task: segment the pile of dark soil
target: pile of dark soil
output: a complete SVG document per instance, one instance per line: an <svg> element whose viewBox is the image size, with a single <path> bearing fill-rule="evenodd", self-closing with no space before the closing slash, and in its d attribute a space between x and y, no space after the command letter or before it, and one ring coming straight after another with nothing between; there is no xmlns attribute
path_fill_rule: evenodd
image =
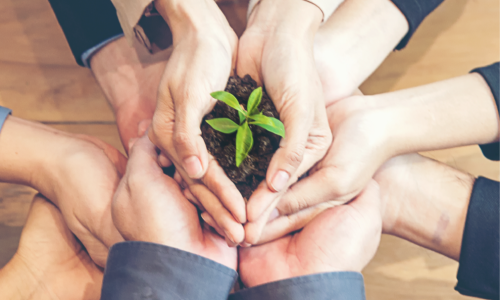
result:
<svg viewBox="0 0 500 300"><path fill-rule="evenodd" d="M235 158L236 151L235 147L236 133L230 134L224 134L213 129L205 120L216 118L229 118L239 125L239 119L237 111L219 100L214 108L210 113L206 115L201 125L202 136L206 144L209 153L214 156L227 175L234 183L245 199L248 200L251 195L261 181L265 179L267 169L273 155L278 148L281 137L270 132L258 126L250 125L253 134L254 144L252 149L247 157L239 167L236 167ZM244 107L246 109L248 99L252 91L258 87L255 81L248 74L244 78L234 77L230 77L225 91L233 94ZM264 115L279 119L279 115L273 103L263 88L263 95L262 100L258 108Z"/></svg>

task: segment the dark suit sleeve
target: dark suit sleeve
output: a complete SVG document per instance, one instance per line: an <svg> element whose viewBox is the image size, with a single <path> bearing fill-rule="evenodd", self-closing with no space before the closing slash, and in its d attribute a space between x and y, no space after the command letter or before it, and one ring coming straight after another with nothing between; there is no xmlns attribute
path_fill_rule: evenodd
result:
<svg viewBox="0 0 500 300"><path fill-rule="evenodd" d="M421 22L437 7L445 0L392 0L393 4L394 3L407 19L409 25L409 29L408 33L407 33L396 47L396 50L400 50L404 48L407 44L414 33L417 29Z"/></svg>
<svg viewBox="0 0 500 300"><path fill-rule="evenodd" d="M229 300L302 300L365 300L365 293L363 277L361 273L353 272L333 272L331 273L324 273L298 277L270 283L239 291L230 295Z"/></svg>
<svg viewBox="0 0 500 300"><path fill-rule="evenodd" d="M49 0L50 4L65 35L76 61L79 65L84 66L81 57L84 52L106 40L123 33L117 17L116 11L110 0Z"/></svg>
<svg viewBox="0 0 500 300"><path fill-rule="evenodd" d="M495 100L497 108L500 115L500 106L499 101L500 95L500 63L497 62L491 65L484 67L475 69L470 72L478 72L485 80L490 88ZM499 141L494 143L479 145L485 157L489 159L498 161L500 158L500 152Z"/></svg>
<svg viewBox="0 0 500 300"><path fill-rule="evenodd" d="M470 200L463 236L457 277L458 281L455 289L463 295L478 297L488 299L499 299L499 198L500 183L479 176L475 183Z"/></svg>
<svg viewBox="0 0 500 300"><path fill-rule="evenodd" d="M110 250L104 275L101 299L106 300L166 299L199 300L226 300L231 289L237 277L237 273L233 270L206 258L170 247L156 244L141 242L122 242L113 246Z"/></svg>

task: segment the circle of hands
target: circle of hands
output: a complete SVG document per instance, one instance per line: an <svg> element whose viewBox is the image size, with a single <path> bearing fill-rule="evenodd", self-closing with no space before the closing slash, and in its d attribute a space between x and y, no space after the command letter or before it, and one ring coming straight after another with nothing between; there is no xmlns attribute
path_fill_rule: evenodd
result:
<svg viewBox="0 0 500 300"><path fill-rule="evenodd" d="M217 17L195 33L185 28L172 28L174 38L173 51L168 61L144 65L122 37L103 49L92 59L92 70L114 109L120 137L129 155L128 159L108 144L87 136L65 136L65 145L73 145L62 158L64 167L53 172L53 177L32 182L43 196L35 196L17 253L5 269L28 268L33 277L56 273L80 280L45 282L40 292L56 296L62 284L66 291L86 290L86 298L98 297L108 250L113 244L123 241L143 241L161 244L200 255L238 271L244 286L250 287L277 280L322 272L343 271L361 271L375 255L382 231L392 227L397 221L397 211L382 194L389 193L391 181L408 171L408 164L425 159L416 155L396 156L386 147L385 124L371 114L376 105L367 97L356 94L357 83L328 84L332 78L341 78L342 70L328 59L327 44L317 42L322 40L321 16L318 10L311 14L314 18L295 18L293 26L270 25L268 1L262 1L250 15L247 28L239 40L214 2L206 8ZM224 88L234 69L239 76L249 75L266 88L284 123L286 134L270 164L266 178L246 203L237 189L207 150L201 135L200 126L203 118L216 104L210 93ZM107 69L96 62L114 57L115 67ZM177 172L173 178L164 174L162 168L174 164ZM303 11L315 8L303 1ZM60 182L58 187L45 182ZM391 168L380 167L385 163Z"/></svg>

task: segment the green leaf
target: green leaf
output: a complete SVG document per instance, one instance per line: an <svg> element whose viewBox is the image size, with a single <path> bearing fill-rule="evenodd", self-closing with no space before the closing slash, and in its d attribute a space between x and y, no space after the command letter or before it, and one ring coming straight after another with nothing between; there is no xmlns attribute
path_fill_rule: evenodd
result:
<svg viewBox="0 0 500 300"><path fill-rule="evenodd" d="M248 103L247 106L247 111L248 111L250 115L258 114L258 106L260 105L262 97L262 88L260 87L253 91L249 97Z"/></svg>
<svg viewBox="0 0 500 300"><path fill-rule="evenodd" d="M285 136L285 130L284 126L282 122L275 118L264 116L266 115L258 114L260 115L255 115L248 117L253 120L250 124L259 126L271 132L284 138Z"/></svg>
<svg viewBox="0 0 500 300"><path fill-rule="evenodd" d="M238 130L239 126L238 124L227 118L218 118L214 119L206 120L206 121L210 126L216 130L226 134L229 134L234 132Z"/></svg>
<svg viewBox="0 0 500 300"><path fill-rule="evenodd" d="M241 107L237 99L231 94L227 92L223 91L212 92L211 95L212 97L225 103L229 106L235 109L240 112L244 115L246 116L247 114L245 110Z"/></svg>
<svg viewBox="0 0 500 300"><path fill-rule="evenodd" d="M246 120L246 116L239 111L238 110L239 120L240 122L239 123L241 124Z"/></svg>
<svg viewBox="0 0 500 300"><path fill-rule="evenodd" d="M248 122L244 122L238 129L236 137L236 166L239 167L244 160L248 155L253 146L253 138L252 133L249 127Z"/></svg>

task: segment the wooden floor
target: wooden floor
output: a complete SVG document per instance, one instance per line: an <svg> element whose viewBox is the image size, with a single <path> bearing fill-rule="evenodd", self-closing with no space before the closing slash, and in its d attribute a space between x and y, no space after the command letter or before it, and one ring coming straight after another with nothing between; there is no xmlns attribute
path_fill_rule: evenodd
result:
<svg viewBox="0 0 500 300"><path fill-rule="evenodd" d="M15 116L46 123L63 130L94 135L117 147L121 148L112 112L89 70L78 67L74 61L61 30L46 0L0 0L0 105L12 108ZM371 94L411 87L464 74L475 67L486 65L499 60L499 0L451 0L444 3L424 22L405 50L393 53L362 87L364 93ZM376 257L364 271L368 299L386 300L395 299L466 299L453 290L456 280L457 263L447 258L394 237L384 236ZM25 187L0 183L0 267L7 262L15 250L30 202L35 192ZM424 154L467 172L499 180L499 164L488 161L482 157L477 146L431 152Z"/></svg>

